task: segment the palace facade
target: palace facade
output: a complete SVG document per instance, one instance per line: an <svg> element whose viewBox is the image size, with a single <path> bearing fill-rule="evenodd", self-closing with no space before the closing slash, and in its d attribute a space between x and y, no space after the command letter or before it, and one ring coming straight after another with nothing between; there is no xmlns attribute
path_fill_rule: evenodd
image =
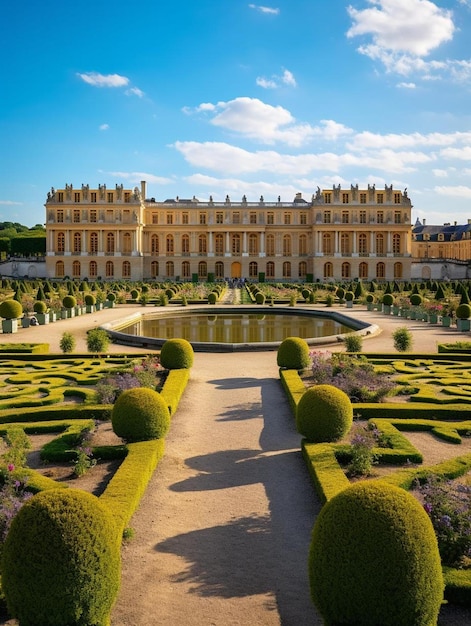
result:
<svg viewBox="0 0 471 626"><path fill-rule="evenodd" d="M87 184L75 189L71 186L49 192L45 206L47 243L46 269L48 278L102 279L211 281L242 277L255 281L299 282L336 281L360 278L366 280L409 280L411 273L411 203L406 190L400 191L391 187L358 189L358 185L342 190L340 185L316 192L308 202L298 193L290 203L282 200L250 202L244 197L236 203L227 196L224 202L177 198L160 202L147 198L145 181L138 187L125 190L121 184L109 189L103 184L92 190Z"/></svg>

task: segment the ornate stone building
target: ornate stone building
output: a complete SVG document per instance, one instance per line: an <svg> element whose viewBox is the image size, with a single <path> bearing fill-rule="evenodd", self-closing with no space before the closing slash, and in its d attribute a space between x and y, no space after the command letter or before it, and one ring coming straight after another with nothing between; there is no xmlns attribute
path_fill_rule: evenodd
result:
<svg viewBox="0 0 471 626"><path fill-rule="evenodd" d="M124 189L122 185L108 190L104 184L93 190L86 185L74 190L71 184L60 190L51 189L46 202L47 277L119 279L192 280L208 281L241 277L256 281L319 281L361 278L365 280L409 280L411 271L411 203L406 192L387 187L377 191L373 185L362 191L356 185L344 190L339 186L316 192L308 202L298 193L292 202L268 201L248 202L245 196L237 203L227 196L224 202L177 198L160 202L146 198L146 184L143 180L140 188Z"/></svg>

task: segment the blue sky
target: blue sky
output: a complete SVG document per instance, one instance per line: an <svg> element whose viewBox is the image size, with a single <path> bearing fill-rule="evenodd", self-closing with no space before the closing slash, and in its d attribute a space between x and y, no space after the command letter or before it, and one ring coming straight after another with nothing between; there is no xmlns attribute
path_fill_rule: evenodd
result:
<svg viewBox="0 0 471 626"><path fill-rule="evenodd" d="M426 217L429 224L471 219L471 0L281 0L260 4L237 0L136 0L132 3L115 0L26 0L5 3L2 10L1 63L0 120L0 221L16 221L31 226L45 221L44 203L49 189L82 184L133 187L142 180L148 181L148 196L160 200L189 197L240 200L245 193L248 200L292 200L298 191L308 200L318 187L391 184L400 189L407 188L413 204L413 220Z"/></svg>

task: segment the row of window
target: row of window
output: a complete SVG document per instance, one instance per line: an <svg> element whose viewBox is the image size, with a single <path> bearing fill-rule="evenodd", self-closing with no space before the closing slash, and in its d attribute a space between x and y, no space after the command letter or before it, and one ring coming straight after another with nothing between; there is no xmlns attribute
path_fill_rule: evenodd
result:
<svg viewBox="0 0 471 626"><path fill-rule="evenodd" d="M339 240L339 253L344 254L351 254L353 249L353 239L351 233L340 233ZM366 233L360 233L357 238L357 253L367 255L370 251L370 235ZM322 237L322 253L331 254L335 252L335 238L333 233L324 233ZM250 233L247 238L248 254L260 254L260 239L258 234ZM214 237L214 251L216 255L223 255L226 251L226 235L217 232ZM242 238L239 233L230 234L230 252L234 255L240 255L242 251ZM106 235L105 244L105 252L110 255L116 252L116 234L109 231ZM99 249L99 234L92 231L89 235L88 253L97 254ZM83 240L81 231L72 234L72 249L74 253L82 253ZM132 234L127 232L122 234L122 253L131 255L132 249ZM282 241L282 256L292 256L292 235L284 235ZM377 233L374 238L375 244L375 253L382 254L386 252L385 243L385 236L381 233ZM267 234L265 245L265 253L269 256L275 255L275 238L274 234ZM308 235L299 235L298 240L298 255L308 255ZM208 238L206 234L200 234L198 238L198 253L204 255L208 254ZM56 252L65 253L66 235L63 231L56 234ZM154 256L161 253L159 236L155 234L150 237L150 251ZM392 238L392 252L400 255L402 238L400 233L393 233ZM173 235L168 235L165 239L165 254L175 254L175 240ZM182 235L181 240L181 253L190 255L190 235Z"/></svg>
<svg viewBox="0 0 471 626"><path fill-rule="evenodd" d="M353 197L352 193L347 192L343 192L340 196L343 204L348 204L352 201ZM384 193L378 192L375 196L375 200L376 204L383 204L386 197ZM333 192L324 192L324 201L327 205L332 203ZM402 196L400 192L395 192L393 195L394 204L402 204ZM360 204L366 204L368 194L362 191L359 195L359 200Z"/></svg>
<svg viewBox="0 0 471 626"><path fill-rule="evenodd" d="M105 278L115 278L116 263L108 260L105 265ZM358 265L358 278L370 279L368 263L363 262ZM80 261L73 261L72 266L72 278L81 278L83 268ZM190 263L184 261L181 265L181 275L183 279L192 279ZM226 277L224 262L215 262L215 277L222 279ZM165 264L165 278L175 278L175 264L168 260ZM198 265L198 275L200 279L206 279L208 275L208 264L202 260ZM283 262L282 267L282 277L288 279L293 278L291 262ZM124 261L121 266L121 278L131 278L131 265L129 261ZM341 267L341 278L352 278L352 268L350 263L344 262ZM259 275L259 264L252 261L249 265L249 278L258 279ZM323 268L323 277L327 279L334 277L334 268L332 263L326 262ZM275 263L267 262L265 268L265 275L267 279L275 279ZM98 274L98 267L96 261L89 261L88 266L88 277L96 278ZM298 279L305 279L307 274L307 262L299 262L297 269ZM376 278L381 279L386 278L386 265L380 261L376 266ZM58 261L55 266L55 276L60 278L65 276L65 266L63 261ZM160 263L154 260L151 264L151 277L156 278L160 276ZM399 262L394 264L394 278L399 279L403 277L403 264Z"/></svg>
<svg viewBox="0 0 471 626"><path fill-rule="evenodd" d="M92 203L97 203L98 199L102 200L106 200L107 203L114 203L118 198L114 191L109 191L99 194L93 191L89 193L85 199L81 191L74 191L73 194L73 203L79 203L83 200ZM131 200L131 191L124 191L124 202L129 203ZM64 203L64 192L60 190L57 194L57 202Z"/></svg>

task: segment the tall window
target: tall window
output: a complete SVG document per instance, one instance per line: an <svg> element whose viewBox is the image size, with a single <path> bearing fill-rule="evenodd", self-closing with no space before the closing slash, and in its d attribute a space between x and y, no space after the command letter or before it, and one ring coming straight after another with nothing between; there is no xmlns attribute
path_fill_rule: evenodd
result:
<svg viewBox="0 0 471 626"><path fill-rule="evenodd" d="M348 224L349 222L349 212L347 211L342 211L341 218L342 223L344 224Z"/></svg>
<svg viewBox="0 0 471 626"><path fill-rule="evenodd" d="M307 271L307 265L305 261L303 261L299 263L298 270L298 277L302 279L303 279L306 277Z"/></svg>
<svg viewBox="0 0 471 626"><path fill-rule="evenodd" d="M333 267L332 263L329 262L324 264L324 278L332 278L333 276Z"/></svg>
<svg viewBox="0 0 471 626"><path fill-rule="evenodd" d="M396 224L400 224L401 222L401 212L399 211L395 211L394 214L394 223Z"/></svg>
<svg viewBox="0 0 471 626"><path fill-rule="evenodd" d="M167 261L166 264L166 275L168 278L172 278L174 275L174 263L171 261Z"/></svg>
<svg viewBox="0 0 471 626"><path fill-rule="evenodd" d="M382 211L378 211L377 214L377 223L384 223L384 212Z"/></svg>
<svg viewBox="0 0 471 626"><path fill-rule="evenodd" d="M63 209L58 209L57 212L57 222L59 223L63 223L64 221L64 213Z"/></svg>
<svg viewBox="0 0 471 626"><path fill-rule="evenodd" d="M384 278L385 278L385 264L381 262L377 264L376 269L376 277L381 279Z"/></svg>
<svg viewBox="0 0 471 626"><path fill-rule="evenodd" d="M361 224L366 224L367 220L367 215L365 210L360 210L359 215L359 220Z"/></svg>
<svg viewBox="0 0 471 626"><path fill-rule="evenodd" d="M332 223L331 222L331 212L329 211L324 211L323 216L323 223L328 224Z"/></svg>
<svg viewBox="0 0 471 626"><path fill-rule="evenodd" d="M403 276L403 267L402 263L398 262L394 264L394 278L397 279L401 279Z"/></svg>
<svg viewBox="0 0 471 626"><path fill-rule="evenodd" d="M173 214L171 213L167 213L166 217L166 221L167 225L172 225L173 223Z"/></svg>
<svg viewBox="0 0 471 626"><path fill-rule="evenodd" d="M106 242L106 253L109 254L113 254L115 251L115 237L113 233L107 233Z"/></svg>
<svg viewBox="0 0 471 626"><path fill-rule="evenodd" d="M152 261L151 264L151 277L153 278L157 278L159 274L159 263L156 261Z"/></svg>
<svg viewBox="0 0 471 626"><path fill-rule="evenodd" d="M400 204L401 202L401 193L394 193L394 203L396 204Z"/></svg>
<svg viewBox="0 0 471 626"><path fill-rule="evenodd" d="M350 263L346 262L342 264L341 270L342 278L350 278L351 276L351 268Z"/></svg>
<svg viewBox="0 0 471 626"><path fill-rule="evenodd" d="M267 256L274 256L275 254L275 239L274 235L270 234L266 236L266 252Z"/></svg>
<svg viewBox="0 0 471 626"><path fill-rule="evenodd" d="M219 261L215 263L215 274L216 278L224 278L224 266L223 262Z"/></svg>
<svg viewBox="0 0 471 626"><path fill-rule="evenodd" d="M347 193L342 193L342 203L347 204L345 203L349 203L349 194Z"/></svg>
<svg viewBox="0 0 471 626"><path fill-rule="evenodd" d="M272 212L268 212L267 215L267 225L273 225L274 223L274 213Z"/></svg>
<svg viewBox="0 0 471 626"><path fill-rule="evenodd" d="M299 255L302 256L306 256L307 254L307 236L305 235L300 235L298 244L299 248Z"/></svg>
<svg viewBox="0 0 471 626"><path fill-rule="evenodd" d="M358 237L358 251L360 255L364 255L368 253L367 235L363 233L361 233Z"/></svg>
<svg viewBox="0 0 471 626"><path fill-rule="evenodd" d="M198 277L203 279L207 277L207 264L205 261L201 261L198 265Z"/></svg>
<svg viewBox="0 0 471 626"><path fill-rule="evenodd" d="M325 194L324 192L324 200L326 204L328 203L329 205L332 201L332 194L330 192L326 192Z"/></svg>
<svg viewBox="0 0 471 626"><path fill-rule="evenodd" d="M97 212L94 208L93 210L90 210L90 222L95 223L97 222Z"/></svg>
<svg viewBox="0 0 471 626"><path fill-rule="evenodd" d="M56 246L59 253L64 253L65 249L65 236L64 232L59 232L57 235L57 242Z"/></svg>
<svg viewBox="0 0 471 626"><path fill-rule="evenodd" d="M396 233L393 236L392 240L393 252L395 254L400 254L401 252L401 238L400 234Z"/></svg>
<svg viewBox="0 0 471 626"><path fill-rule="evenodd" d="M182 277L188 279L190 278L190 264L188 261L184 261L182 264Z"/></svg>
<svg viewBox="0 0 471 626"><path fill-rule="evenodd" d="M89 264L89 276L93 278L95 278L97 275L97 265L96 261L91 261Z"/></svg>
<svg viewBox="0 0 471 626"><path fill-rule="evenodd" d="M341 252L342 255L346 255L351 253L350 244L350 235L347 233L342 233L341 236L340 240Z"/></svg>
<svg viewBox="0 0 471 626"><path fill-rule="evenodd" d="M73 278L80 278L81 274L81 266L80 262L76 260L76 261L73 262L72 267L72 274Z"/></svg>
<svg viewBox="0 0 471 626"><path fill-rule="evenodd" d="M108 278L110 278L114 276L114 265L112 261L107 261L105 267L105 276Z"/></svg>
<svg viewBox="0 0 471 626"><path fill-rule="evenodd" d="M239 224L240 222L240 213L238 212L234 212L232 215L232 223L235 224Z"/></svg>
<svg viewBox="0 0 471 626"><path fill-rule="evenodd" d="M383 234L377 234L376 237L376 253L381 255L384 254L384 238Z"/></svg>
<svg viewBox="0 0 471 626"><path fill-rule="evenodd" d="M300 224L303 225L307 225L307 213L303 212L300 215Z"/></svg>
<svg viewBox="0 0 471 626"><path fill-rule="evenodd" d="M189 235L185 234L186 235L183 235L181 240L182 250L182 255L185 256L189 256L190 254L190 239Z"/></svg>
<svg viewBox="0 0 471 626"><path fill-rule="evenodd" d="M366 204L367 200L367 194L365 193L360 193L360 204Z"/></svg>
<svg viewBox="0 0 471 626"><path fill-rule="evenodd" d="M166 254L169 255L173 255L174 251L174 239L172 235L167 235L166 240Z"/></svg>
<svg viewBox="0 0 471 626"><path fill-rule="evenodd" d="M151 237L151 252L154 256L159 254L159 242L158 235L154 234Z"/></svg>
<svg viewBox="0 0 471 626"><path fill-rule="evenodd" d="M284 262L283 265L283 278L291 278L291 263L289 262Z"/></svg>
<svg viewBox="0 0 471 626"><path fill-rule="evenodd" d="M124 261L122 265L122 277L125 278L130 278L131 276L131 265L129 261Z"/></svg>
<svg viewBox="0 0 471 626"><path fill-rule="evenodd" d="M56 262L56 267L55 272L57 277L63 277L65 273L63 261L60 261Z"/></svg>
<svg viewBox="0 0 471 626"><path fill-rule="evenodd" d="M258 264L255 262L251 262L249 265L249 277L253 279L257 279L258 277Z"/></svg>
<svg viewBox="0 0 471 626"><path fill-rule="evenodd" d="M368 278L368 264L364 262L361 262L359 265L359 278L363 278L364 279Z"/></svg>
<svg viewBox="0 0 471 626"><path fill-rule="evenodd" d="M216 212L216 224L223 224L223 212Z"/></svg>
<svg viewBox="0 0 471 626"><path fill-rule="evenodd" d="M206 213L203 212L199 214L199 224L201 225L205 225L206 223Z"/></svg>
<svg viewBox="0 0 471 626"><path fill-rule="evenodd" d="M232 254L235 255L240 255L241 249L240 240L240 236L239 234L235 234L233 235L232 236Z"/></svg>
<svg viewBox="0 0 471 626"><path fill-rule="evenodd" d="M291 223L291 213L287 212L285 212L284 215L284 224L286 225L290 225Z"/></svg>
<svg viewBox="0 0 471 626"><path fill-rule="evenodd" d="M131 239L131 235L129 232L125 232L123 236L123 254L128 255L130 255L132 251Z"/></svg>
<svg viewBox="0 0 471 626"><path fill-rule="evenodd" d="M75 232L73 236L73 246L74 253L78 254L79 253L81 252L81 233L77 232Z"/></svg>
<svg viewBox="0 0 471 626"><path fill-rule="evenodd" d="M378 204L382 204L384 201L384 194L382 193L378 193L377 196L377 202Z"/></svg>
<svg viewBox="0 0 471 626"><path fill-rule="evenodd" d="M275 266L274 262L270 262L272 261L266 263L266 278L273 279L275 276Z"/></svg>
<svg viewBox="0 0 471 626"><path fill-rule="evenodd" d="M224 253L224 235L218 232L215 236L215 252L217 256L222 256Z"/></svg>
<svg viewBox="0 0 471 626"><path fill-rule="evenodd" d="M329 233L325 233L324 232L322 241L323 245L323 253L326 254L332 254L333 250L332 249L332 235Z"/></svg>
<svg viewBox="0 0 471 626"><path fill-rule="evenodd" d="M188 225L189 223L189 216L188 212L183 212L182 215L182 224L184 225Z"/></svg>
<svg viewBox="0 0 471 626"><path fill-rule="evenodd" d="M200 235L198 239L198 251L200 256L208 254L207 253L207 240L206 235Z"/></svg>
<svg viewBox="0 0 471 626"><path fill-rule="evenodd" d="M283 256L291 256L291 236L289 235L284 235L283 240Z"/></svg>
<svg viewBox="0 0 471 626"><path fill-rule="evenodd" d="M154 212L152 214L152 224L158 224L158 213Z"/></svg>
<svg viewBox="0 0 471 626"><path fill-rule="evenodd" d="M250 234L249 235L248 241L249 249L249 254L253 256L258 254L258 235L253 233L252 233Z"/></svg>
<svg viewBox="0 0 471 626"><path fill-rule="evenodd" d="M250 212L249 219L249 223L252 224L257 224L257 213L255 212Z"/></svg>
<svg viewBox="0 0 471 626"><path fill-rule="evenodd" d="M76 223L80 223L80 210L73 210L73 222Z"/></svg>

